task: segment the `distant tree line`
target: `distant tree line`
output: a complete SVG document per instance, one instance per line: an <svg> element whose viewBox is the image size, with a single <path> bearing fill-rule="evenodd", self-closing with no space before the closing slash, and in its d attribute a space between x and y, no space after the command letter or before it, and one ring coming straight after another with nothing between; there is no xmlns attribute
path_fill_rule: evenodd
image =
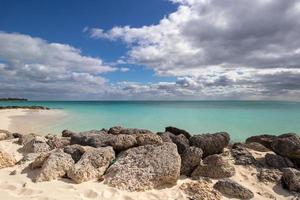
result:
<svg viewBox="0 0 300 200"><path fill-rule="evenodd" d="M28 99L22 98L0 98L0 101L28 101Z"/></svg>

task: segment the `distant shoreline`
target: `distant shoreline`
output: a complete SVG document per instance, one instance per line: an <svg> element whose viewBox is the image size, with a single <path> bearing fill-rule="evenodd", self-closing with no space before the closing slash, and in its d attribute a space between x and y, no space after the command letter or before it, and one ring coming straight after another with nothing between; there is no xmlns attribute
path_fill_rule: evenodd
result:
<svg viewBox="0 0 300 200"><path fill-rule="evenodd" d="M0 101L28 101L28 99L24 98L0 98Z"/></svg>

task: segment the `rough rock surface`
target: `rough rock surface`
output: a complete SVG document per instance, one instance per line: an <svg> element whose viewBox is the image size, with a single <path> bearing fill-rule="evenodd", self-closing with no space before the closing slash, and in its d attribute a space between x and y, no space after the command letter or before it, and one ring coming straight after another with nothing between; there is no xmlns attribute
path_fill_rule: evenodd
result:
<svg viewBox="0 0 300 200"><path fill-rule="evenodd" d="M45 161L50 155L50 153L48 152L43 152L39 154L32 163L31 162L29 166L30 168L31 169L41 168Z"/></svg>
<svg viewBox="0 0 300 200"><path fill-rule="evenodd" d="M296 169L290 168L286 168L282 170L283 172L282 180L284 184L290 191L299 192L300 192L300 171Z"/></svg>
<svg viewBox="0 0 300 200"><path fill-rule="evenodd" d="M234 181L229 179L225 179L223 180L219 180L214 186L214 188L226 196L230 198L245 199L250 199L254 197L254 196L253 192L246 188Z"/></svg>
<svg viewBox="0 0 300 200"><path fill-rule="evenodd" d="M34 136L29 142L25 143L22 149L23 149L24 153L37 153L46 152L50 151L50 147L47 143L47 141L44 137L38 136Z"/></svg>
<svg viewBox="0 0 300 200"><path fill-rule="evenodd" d="M63 148L65 146L70 145L70 137L60 137L55 135L55 136L52 137L48 139L47 143L50 147L50 149Z"/></svg>
<svg viewBox="0 0 300 200"><path fill-rule="evenodd" d="M259 164L258 162L250 152L244 147L239 144L234 144L231 150L231 153L235 161L235 164L238 165L253 165L258 166Z"/></svg>
<svg viewBox="0 0 300 200"><path fill-rule="evenodd" d="M287 158L283 157L279 155L267 153L265 156L265 160L267 165L270 167L278 169L292 167L294 167L294 164Z"/></svg>
<svg viewBox="0 0 300 200"><path fill-rule="evenodd" d="M188 198L186 199L197 200L220 200L222 196L221 197L221 193L220 193L212 187L210 183L205 181L199 181L195 182L190 182L184 183L180 186L180 190L181 190L185 193Z"/></svg>
<svg viewBox="0 0 300 200"><path fill-rule="evenodd" d="M36 179L35 180L36 182L47 181L55 180L56 179L65 176L67 172L74 164L74 162L71 156L71 155L64 153L62 149L58 149L50 154L49 156L44 162L41 169L37 175Z"/></svg>
<svg viewBox="0 0 300 200"><path fill-rule="evenodd" d="M0 141L3 140L13 139L14 137L13 136L9 131L5 130L0 130Z"/></svg>
<svg viewBox="0 0 300 200"><path fill-rule="evenodd" d="M103 146L112 146L114 150L118 152L123 151L130 148L135 146L137 143L137 142L134 136L130 135L122 134L118 134L120 135L111 135L111 139L110 137L106 142L106 145ZM96 147L98 147L97 144Z"/></svg>
<svg viewBox="0 0 300 200"><path fill-rule="evenodd" d="M180 171L181 159L177 151L176 145L172 143L164 143L161 145L148 145L132 148L120 153L115 163L109 167L105 175L105 183L123 190L134 191L142 191L156 188L162 186L166 184L176 184L177 180L180 175Z"/></svg>
<svg viewBox="0 0 300 200"><path fill-rule="evenodd" d="M191 174L198 165L200 164L203 153L202 149L201 149L197 147L191 147L185 151L181 154L181 172L179 172L183 175L190 176Z"/></svg>
<svg viewBox="0 0 300 200"><path fill-rule="evenodd" d="M168 142L173 143L173 142L170 136L172 133L166 132L158 132L157 135L159 135L161 138L163 142Z"/></svg>
<svg viewBox="0 0 300 200"><path fill-rule="evenodd" d="M143 129L130 128L126 128L124 129L123 129L118 133L121 134L135 135L142 134L152 134L154 133L149 130Z"/></svg>
<svg viewBox="0 0 300 200"><path fill-rule="evenodd" d="M218 132L220 133L210 134L196 135L191 137L189 140L190 140L190 145L198 147L202 149L204 154L203 156L205 157L211 155L221 153L225 147L229 144L230 138L229 134L225 132Z"/></svg>
<svg viewBox="0 0 300 200"><path fill-rule="evenodd" d="M189 149L190 145L189 146L189 141L183 134L177 135L175 135L169 132L162 132L164 133L159 133L159 135L165 143L166 142L172 142L176 144L179 154L181 154L185 151Z"/></svg>
<svg viewBox="0 0 300 200"><path fill-rule="evenodd" d="M33 139L35 139L33 138L37 135L33 133L29 133L31 134L23 134L19 135L19 139L17 143L21 145L23 145L29 142Z"/></svg>
<svg viewBox="0 0 300 200"><path fill-rule="evenodd" d="M136 136L137 146L152 145L158 144L162 144L163 142L162 138L159 135L155 134L140 134Z"/></svg>
<svg viewBox="0 0 300 200"><path fill-rule="evenodd" d="M267 183L271 182L274 183L278 183L280 180L282 176L282 172L280 170L276 169L267 169L261 168L259 171L259 173L257 175L258 180L261 182Z"/></svg>
<svg viewBox="0 0 300 200"><path fill-rule="evenodd" d="M113 134L116 135L120 134L120 131L124 129L123 127L119 126L113 126L115 127L111 127L108 131L109 134Z"/></svg>
<svg viewBox="0 0 300 200"><path fill-rule="evenodd" d="M288 133L290 134L285 134L281 135L274 139L271 146L272 146L272 150L278 154L289 158L294 161L297 165L300 165L300 137L297 135L293 133Z"/></svg>
<svg viewBox="0 0 300 200"><path fill-rule="evenodd" d="M75 144L73 145L69 145L64 147L63 150L65 153L70 154L75 163L76 163L80 160L82 156L85 152L85 150L82 146Z"/></svg>
<svg viewBox="0 0 300 200"><path fill-rule="evenodd" d="M273 135L263 134L264 135L252 136L246 139L246 143L252 143L254 142L259 143L266 147L266 148L271 149L271 145L273 141L276 137L277 136Z"/></svg>
<svg viewBox="0 0 300 200"><path fill-rule="evenodd" d="M62 133L62 137L71 137L71 136L76 134L76 133L69 130L63 130Z"/></svg>
<svg viewBox="0 0 300 200"><path fill-rule="evenodd" d="M16 164L16 159L12 156L6 152L4 150L0 149L0 169L8 167L12 167L13 166Z"/></svg>
<svg viewBox="0 0 300 200"><path fill-rule="evenodd" d="M112 147L103 147L101 148L91 148L86 151L82 156L80 160L72 167L70 169L67 173L68 177L70 178L77 183L81 183L87 181L95 179L100 179L108 167L115 157L115 154Z"/></svg>
<svg viewBox="0 0 300 200"><path fill-rule="evenodd" d="M197 179L200 177L219 178L225 178L233 176L235 173L235 169L233 165L227 160L220 155L214 154L216 155L213 155L206 157L200 165L192 172L191 176L193 179Z"/></svg>
<svg viewBox="0 0 300 200"><path fill-rule="evenodd" d="M186 131L185 130L170 126L165 128L165 132L169 132L175 135L182 135L180 134L184 135L188 140L191 136L190 133L189 133Z"/></svg>
<svg viewBox="0 0 300 200"><path fill-rule="evenodd" d="M252 143L246 143L245 146L246 148L261 152L266 152L271 151L271 150L267 148L263 145L259 143L255 142L250 142Z"/></svg>

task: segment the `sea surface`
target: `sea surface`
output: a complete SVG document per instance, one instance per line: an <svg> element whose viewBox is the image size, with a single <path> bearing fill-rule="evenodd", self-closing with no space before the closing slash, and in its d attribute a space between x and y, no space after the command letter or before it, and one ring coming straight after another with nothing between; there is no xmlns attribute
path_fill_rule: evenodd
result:
<svg viewBox="0 0 300 200"><path fill-rule="evenodd" d="M250 136L264 133L275 134L280 134L290 132L300 133L300 102L257 101L29 101L27 102L0 102L0 105L37 105L46 106L55 109L60 109L67 113L67 117L49 128L49 131L60 132L64 129L69 129L75 131L82 131L95 129L108 128L116 125L120 125L126 127L142 128L151 130L155 132L159 131L163 131L166 126L175 126L179 128L185 129L193 134L208 133L212 133L220 131L228 131L234 141L240 141Z"/></svg>

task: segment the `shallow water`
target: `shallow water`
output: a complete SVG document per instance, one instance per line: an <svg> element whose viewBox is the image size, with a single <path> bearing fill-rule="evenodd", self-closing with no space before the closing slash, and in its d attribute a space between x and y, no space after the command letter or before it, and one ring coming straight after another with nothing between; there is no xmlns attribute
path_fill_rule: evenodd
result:
<svg viewBox="0 0 300 200"><path fill-rule="evenodd" d="M47 131L59 133L64 129L68 129L76 131L81 131L95 129L108 128L115 125L121 125L127 127L133 127L149 129L153 131L163 131L165 127L170 125L185 129L194 134L203 133L211 133L219 131L226 131L230 133L233 140L243 140L249 136L263 133L282 134L280 133L293 132L300 133L300 102L250 101L31 101L27 102L0 102L0 105L40 105L49 107L53 109L61 109L68 114L66 118L57 123L45 128Z"/></svg>

